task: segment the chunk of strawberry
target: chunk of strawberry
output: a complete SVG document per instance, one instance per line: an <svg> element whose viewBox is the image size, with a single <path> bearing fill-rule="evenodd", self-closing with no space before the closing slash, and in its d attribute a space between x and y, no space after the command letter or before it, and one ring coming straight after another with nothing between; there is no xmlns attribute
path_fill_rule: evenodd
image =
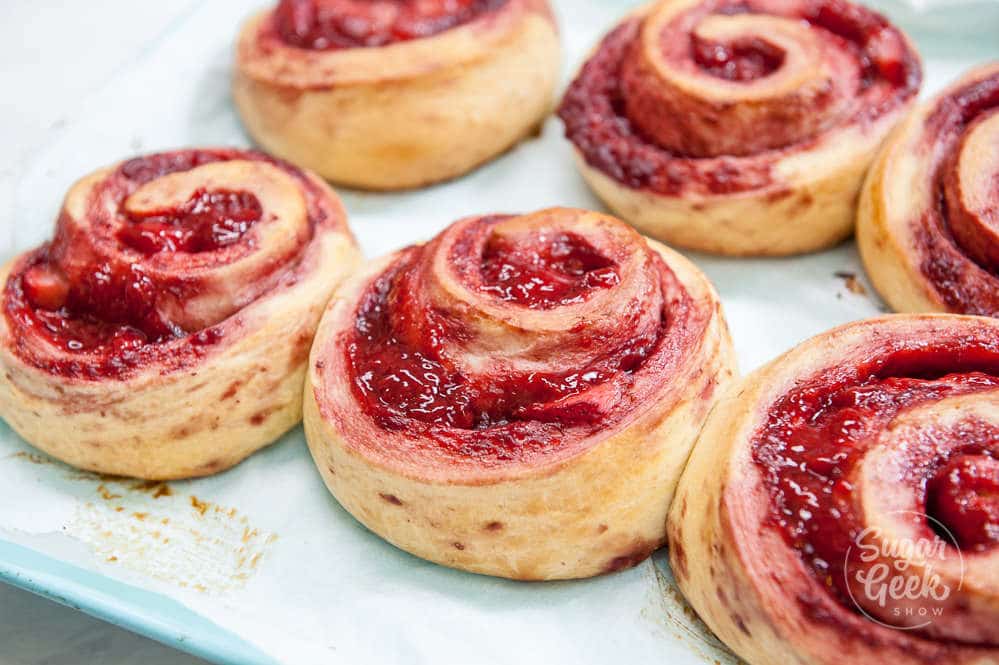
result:
<svg viewBox="0 0 999 665"><path fill-rule="evenodd" d="M30 303L36 308L55 311L65 306L69 291L69 284L61 273L49 266L41 264L33 266L26 271L22 280L24 292Z"/></svg>

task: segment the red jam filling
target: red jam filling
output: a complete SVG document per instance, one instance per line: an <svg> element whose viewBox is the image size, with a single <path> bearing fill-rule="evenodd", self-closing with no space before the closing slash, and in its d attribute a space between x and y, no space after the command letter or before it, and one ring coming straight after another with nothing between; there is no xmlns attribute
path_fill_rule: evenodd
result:
<svg viewBox="0 0 999 665"><path fill-rule="evenodd" d="M970 551L982 551L999 543L999 459L986 454L978 455L965 454L952 457L929 482L927 489L931 514L951 532L961 547Z"/></svg>
<svg viewBox="0 0 999 665"><path fill-rule="evenodd" d="M465 24L505 4L506 0L281 0L274 13L274 22L277 33L286 44L302 49L323 50L363 47L377 47L399 42L428 37Z"/></svg>
<svg viewBox="0 0 999 665"><path fill-rule="evenodd" d="M413 297L407 291L395 288L395 276L389 273L376 282L365 296L358 311L354 329L360 334L348 348L348 357L357 379L355 385L369 413L385 428L403 429L412 421L466 430L482 430L526 420L549 420L582 424L591 423L595 414L566 405L564 409L557 404L607 380L619 372L628 373L638 369L658 341L658 336L631 340L628 348L597 360L587 367L558 373L540 373L500 375L476 382L448 368L449 363L436 352L442 342L443 329L429 333L425 348L413 348L405 343L394 329L388 310L405 305L399 301ZM502 444L508 438L502 434L496 442Z"/></svg>
<svg viewBox="0 0 999 665"><path fill-rule="evenodd" d="M756 38L741 40L727 44L699 39L695 36L692 40L693 60L705 71L716 77L731 81L750 81L770 75L782 66L786 53L780 48L762 39Z"/></svg>
<svg viewBox="0 0 999 665"><path fill-rule="evenodd" d="M71 258L73 281L68 278L63 262L76 240L62 236L58 242L43 247L26 257L8 279L5 288L5 314L15 336L16 351L30 364L60 375L93 379L116 377L153 362L178 363L184 354L175 350L168 359L158 356L160 344L186 337L194 348L207 348L222 337L216 326L189 334L163 317L156 306L162 289L169 289L174 295L197 293L197 287L178 278L177 283L157 284L140 261L128 262L121 254L105 259L84 252ZM261 205L252 193L223 190L200 190L175 210L160 210L144 215L126 215L121 206L125 199L142 185L168 174L189 170L208 163L237 159L266 160L296 176L310 192L313 186L297 169L259 153L233 150L192 150L150 155L126 161L100 185L92 196L114 196L127 223L115 240L147 256L162 252L209 252L236 244L261 217ZM39 337L61 353L50 355L31 344ZM324 214L310 202L310 221L323 222ZM80 266L80 255L87 263Z"/></svg>
<svg viewBox="0 0 999 665"><path fill-rule="evenodd" d="M261 218L262 210L260 203L252 193L241 191L199 189L185 202L175 209L126 214L129 223L121 228L117 238L124 244L147 255L165 251L193 253L212 251L234 244Z"/></svg>
<svg viewBox="0 0 999 665"><path fill-rule="evenodd" d="M999 317L999 272L995 266L973 260L976 248L963 245L953 232L949 220L952 214L974 214L967 211L950 211L947 204L948 198L946 188L950 186L947 169L952 167L964 133L976 118L999 109L999 75L969 85L941 102L938 108L926 121L926 140L932 144L941 141L949 143L946 156L935 166L934 181L939 194L935 205L926 212L923 218L912 221L917 225L917 240L924 248L921 270L936 288L944 302L955 312Z"/></svg>
<svg viewBox="0 0 999 665"><path fill-rule="evenodd" d="M638 33L640 20L634 19L622 24L607 36L567 90L558 112L565 126L566 135L590 165L617 181L634 189L646 189L657 193L676 195L695 187L700 187L711 193L718 194L763 188L771 182L771 165L765 160L750 160L726 157L707 160L697 160L674 154L645 139L630 122L623 111L624 102L618 85L620 65Z"/></svg>
<svg viewBox="0 0 999 665"><path fill-rule="evenodd" d="M597 251L583 237L570 233L559 233L544 242L514 243L494 236L486 246L482 261L482 282L481 291L495 295L503 300L532 308L545 309L582 302L593 289L614 287L619 281L616 265Z"/></svg>
<svg viewBox="0 0 999 665"><path fill-rule="evenodd" d="M943 347L898 352L848 371L819 376L788 393L770 409L768 422L754 440L753 455L772 497L770 522L779 530L823 586L832 590L846 607L852 607L845 584L844 568L846 552L860 556L855 542L864 527L854 508L852 472L877 437L901 411L951 397L999 388L999 351L993 346L968 341L961 349ZM962 545L983 549L999 546L999 529L982 525L981 517L999 505L990 484L999 452L999 431L994 425L971 419L955 429L927 430L897 454L906 455L911 473L901 480L923 494L925 513L941 521ZM968 464L990 478L966 483L961 471ZM959 440L959 445L941 454L938 443L942 438ZM924 485L930 479L928 495Z"/></svg>
<svg viewBox="0 0 999 665"><path fill-rule="evenodd" d="M200 166L233 158L225 151L190 150L154 154L133 158L121 164L118 171L123 178L132 183L137 187L169 174L188 171Z"/></svg>
<svg viewBox="0 0 999 665"><path fill-rule="evenodd" d="M689 305L686 295L670 300L671 316L660 310L650 314L638 301L629 316L654 316L658 325L613 344L583 328L574 341L580 348L593 351L583 366L556 371L520 371L508 368L468 377L449 360L449 352L472 332L443 312L430 311L415 299L425 248L411 248L366 289L356 312L353 332L344 349L354 394L365 413L386 430L411 432L453 454L477 459L510 460L555 447L570 431L581 436L611 422L628 404L628 387L650 359L677 352L667 333L669 322L686 318ZM557 234L543 247L533 242L509 245L503 241L487 244L482 263L483 287L491 296L529 308L546 308L585 297L586 289L606 288L616 277L614 265L574 234ZM664 282L653 282L661 289L674 276L656 255L652 258Z"/></svg>
<svg viewBox="0 0 999 665"><path fill-rule="evenodd" d="M892 86L904 89L914 94L920 85L921 74L918 63L899 32L882 16L859 5L842 0L820 0L808 3L802 17L813 25L840 37L859 48L860 65L865 71L864 84L869 85L875 77L883 78Z"/></svg>
<svg viewBox="0 0 999 665"><path fill-rule="evenodd" d="M5 289L5 313L12 328L43 339L55 348L70 353L69 357L44 357L25 349L23 337L15 339L17 346L35 365L57 374L90 378L115 377L150 360L149 354L143 352L152 345L180 335L160 320L153 307L155 300L151 282L137 270L114 268L108 264L99 265L84 284L68 284L62 275L49 264L48 247L43 247L30 258L30 267L20 274L12 274Z"/></svg>
<svg viewBox="0 0 999 665"><path fill-rule="evenodd" d="M576 146L587 163L625 186L665 195L678 195L692 191L710 194L724 194L762 189L772 183L772 166L783 154L780 149L745 157L727 156L699 158L670 151L643 134L628 118L619 82L622 62L629 56L643 21L637 18L628 20L609 33L569 87L557 113L564 123L566 137ZM921 79L920 65L899 33L881 16L864 8L839 0L802 0L788 14L837 37L855 56L862 75L856 95L864 101L856 106L865 118L874 118L893 109L917 93ZM751 81L774 73L784 62L784 53L761 38L722 44L699 40L691 36L691 54L694 63L712 75L731 81ZM756 3L731 0L712 6L712 13L725 14L757 11ZM858 119L848 116L839 121L844 124Z"/></svg>

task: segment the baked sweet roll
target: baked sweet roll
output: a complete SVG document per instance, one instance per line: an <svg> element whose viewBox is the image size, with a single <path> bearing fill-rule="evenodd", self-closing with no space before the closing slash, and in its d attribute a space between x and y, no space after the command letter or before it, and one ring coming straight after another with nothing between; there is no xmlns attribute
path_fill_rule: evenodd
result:
<svg viewBox="0 0 999 665"><path fill-rule="evenodd" d="M237 48L234 97L245 126L260 146L343 185L382 190L417 187L459 176L505 151L539 126L550 109L561 63L558 33L546 0L281 0L275 8L254 17L242 29Z"/></svg>
<svg viewBox="0 0 999 665"><path fill-rule="evenodd" d="M999 317L999 62L974 69L916 111L892 137L872 167L863 192L858 219L858 243L863 261L875 287L894 310L906 312L938 311Z"/></svg>
<svg viewBox="0 0 999 665"><path fill-rule="evenodd" d="M305 401L306 436L323 479L341 504L374 532L403 549L440 564L491 575L533 580L585 577L638 564L664 542L666 512L683 464L717 391L734 373L733 353L718 299L710 283L691 263L669 249L646 240L615 218L587 211L557 208L520 216L498 215L460 219L427 244L408 248L375 262L342 288L325 313L313 350Z"/></svg>
<svg viewBox="0 0 999 665"><path fill-rule="evenodd" d="M322 312L334 288L360 260L339 199L321 179L260 153L225 149L174 151L135 158L84 177L68 191L51 242L15 258L2 270L3 314L0 318L0 415L27 441L71 465L103 473L157 479L205 475L224 470L280 436L300 419L302 388L309 349Z"/></svg>
<svg viewBox="0 0 999 665"><path fill-rule="evenodd" d="M780 255L812 251L832 245L851 235L861 181L882 139L913 103L921 82L921 62L906 37L880 14L842 0L664 0L633 13L603 39L567 91L559 111L587 182L614 211L649 235L687 248L732 255Z"/></svg>
<svg viewBox="0 0 999 665"><path fill-rule="evenodd" d="M999 662L999 320L940 314L884 317L845 325L806 342L727 390L710 416L681 479L669 518L670 561L681 590L707 625L741 657L752 664L785 663L985 664Z"/></svg>

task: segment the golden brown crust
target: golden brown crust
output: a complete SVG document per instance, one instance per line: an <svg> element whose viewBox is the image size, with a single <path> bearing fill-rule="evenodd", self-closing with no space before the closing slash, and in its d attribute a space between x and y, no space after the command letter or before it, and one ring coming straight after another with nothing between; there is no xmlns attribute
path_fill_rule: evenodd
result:
<svg viewBox="0 0 999 665"><path fill-rule="evenodd" d="M996 259L988 253L999 251L994 220L991 229L984 222L991 204L994 216L996 191L989 181L990 174L999 174L999 168L989 156L999 131L995 110L999 107L999 62L974 68L916 110L891 136L872 166L863 189L858 213L857 242L866 269L876 290L893 309L900 312L947 312L999 316L999 279L988 264ZM962 118L961 105L990 93L994 99ZM945 203L940 194L950 192L958 196L964 187L963 196L980 196L982 200ZM957 235L963 227L954 225L968 218L982 225L966 229L971 237ZM960 211L965 203L974 209ZM991 84L991 92L980 91ZM991 132L991 141L984 135Z"/></svg>
<svg viewBox="0 0 999 665"><path fill-rule="evenodd" d="M418 187L459 176L503 152L536 128L550 109L560 63L559 40L547 2L513 0L470 23L430 37L371 48L312 51L289 47L272 38L263 47L260 33L272 16L266 12L246 22L238 42L233 93L245 125L258 143L275 154L312 169L333 182L366 189L387 190Z"/></svg>
<svg viewBox="0 0 999 665"><path fill-rule="evenodd" d="M698 313L705 316L703 331L692 341L653 403L644 403L621 423L609 424L580 440L570 440L537 456L494 463L452 458L450 464L425 444L404 453L407 434L383 430L360 410L341 360L344 331L352 327L359 298L375 278L397 259L393 256L373 263L342 288L325 313L312 353L305 398L305 429L313 456L328 487L346 509L376 533L409 552L441 564L480 573L526 580L563 579L590 576L638 564L664 542L665 514L690 445L715 397L716 389L734 374L734 356L719 302L709 282L691 263L662 245L652 244L689 294ZM583 211L555 209L534 214L579 220L569 225L608 224L611 218Z"/></svg>
<svg viewBox="0 0 999 665"><path fill-rule="evenodd" d="M805 562L806 556L790 546L772 517L772 498L753 448L777 403L793 390L807 390L816 377L847 375L856 367L899 349L918 349L953 342L952 350L974 341L989 349L999 329L995 321L987 318L936 315L882 317L848 324L813 338L731 386L716 405L699 438L677 490L668 526L671 565L683 594L713 632L750 664L873 662L913 665L923 663L997 663L999 652L995 647L964 645L946 636L956 626L973 626L985 616L986 633L999 605L995 574L999 561L996 550L973 556L967 549L961 569L954 555L933 570L953 591L936 628L946 633L938 640L918 630L899 630L873 622L818 580ZM879 525L899 543L911 534L912 522L894 522L884 510L901 496L899 471L873 483L873 477L916 451L914 432L957 422L963 417L982 418L999 426L999 396L994 388L901 410L885 428L856 478L855 509L865 525ZM893 569L916 574L922 564L914 557ZM947 367L934 370L946 375Z"/></svg>
<svg viewBox="0 0 999 665"><path fill-rule="evenodd" d="M312 237L280 273L280 280L204 330L214 336L209 344L194 349L197 329L179 339L150 347L146 360L119 373L98 357L79 357L57 348L29 329L13 328L9 316L0 314L0 415L27 441L70 465L102 473L151 479L168 479L210 475L231 467L293 427L301 418L301 393L308 353L321 312L334 288L361 259L345 223L345 214L337 196L318 177L302 174L329 216L316 226ZM251 192L261 174L291 183L276 167L237 158L181 173L199 178L222 171L244 178L239 185ZM67 198L63 229L73 215L74 201L91 198L91 188L115 168L82 179ZM20 274L31 253L15 259L0 272L0 283L7 285L5 309L9 306L11 273ZM260 193L267 212L275 212L307 195L300 191L288 200L267 202L267 195ZM232 288L252 285L254 275L244 275ZM145 190L166 191L155 179ZM221 272L239 270L237 262L222 267ZM276 218L266 224L281 227L284 221ZM268 231L262 230L256 240L264 240Z"/></svg>
<svg viewBox="0 0 999 665"><path fill-rule="evenodd" d="M625 186L578 159L579 168L587 183L610 208L645 234L685 248L727 256L783 256L816 251L833 246L849 238L854 228L855 201L868 165L878 145L866 146L860 151L853 150L845 142L819 159L798 165L801 174L812 173L812 178L796 174L796 185L787 188L779 187L765 193L754 192L738 195L699 197L669 197ZM814 165L819 163L839 165L817 171Z"/></svg>

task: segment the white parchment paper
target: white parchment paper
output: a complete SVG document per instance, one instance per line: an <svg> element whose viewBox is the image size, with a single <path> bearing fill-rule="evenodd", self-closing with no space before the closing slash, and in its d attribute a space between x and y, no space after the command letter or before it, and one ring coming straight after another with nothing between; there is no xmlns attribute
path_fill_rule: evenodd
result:
<svg viewBox="0 0 999 665"><path fill-rule="evenodd" d="M410 663L728 663L734 660L683 605L662 553L634 569L588 581L541 584L516 583L447 570L412 557L374 537L342 510L326 491L311 463L300 428L237 468L216 477L166 486L109 480L71 470L34 451L0 423L0 536L85 568L169 596L238 634L281 662ZM0 172L0 191L13 194L0 214L3 260L48 238L64 191L80 175L135 153L197 145L249 145L230 102L228 90L232 46L238 23L261 3L253 0L198 2L164 28L158 40L137 50L127 67L94 94L64 102L74 106L48 142L31 155L24 168ZM850 244L814 256L777 260L731 260L691 255L719 289L744 371L752 369L808 337L837 324L879 313L883 308L865 282L854 247ZM454 219L473 213L525 211L553 205L601 208L579 180L560 123L551 118L541 135L464 179L423 191L392 195L343 192L353 228L367 256L373 257L431 236ZM927 94L974 64L999 57L999 1L900 1L875 3L912 34L925 60ZM565 46L565 79L569 78L587 50L635 2L555 0ZM847 274L860 276L860 287L848 284Z"/></svg>

